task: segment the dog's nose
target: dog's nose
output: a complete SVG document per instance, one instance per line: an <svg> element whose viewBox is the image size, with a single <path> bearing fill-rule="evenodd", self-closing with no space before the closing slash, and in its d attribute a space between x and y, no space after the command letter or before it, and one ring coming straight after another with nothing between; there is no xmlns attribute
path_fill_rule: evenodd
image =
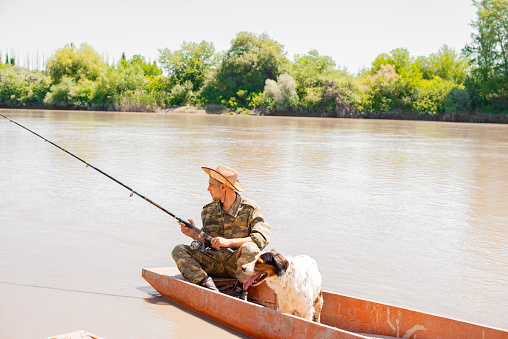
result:
<svg viewBox="0 0 508 339"><path fill-rule="evenodd" d="M244 266L242 266L242 272L246 273L244 272L246 272L246 267Z"/></svg>

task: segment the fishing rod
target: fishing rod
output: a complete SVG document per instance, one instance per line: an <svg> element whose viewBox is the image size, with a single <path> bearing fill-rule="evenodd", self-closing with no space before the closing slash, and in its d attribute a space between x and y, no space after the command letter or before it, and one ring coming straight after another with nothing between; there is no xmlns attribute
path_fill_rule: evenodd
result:
<svg viewBox="0 0 508 339"><path fill-rule="evenodd" d="M203 239L203 243L200 245L195 245L195 242L193 242L193 248L197 249L205 253L206 253L208 247L212 247L211 246L210 242L214 237L204 232L198 228L186 221L178 217L161 206L118 180L94 166L72 153L40 135L35 132L0 113L0 116L19 126L42 139L63 151L90 167L114 181L127 189L131 192L130 197L131 197L135 194L153 205L185 225L190 228L199 235L201 235ZM230 253L235 253L231 248L226 248L224 249Z"/></svg>

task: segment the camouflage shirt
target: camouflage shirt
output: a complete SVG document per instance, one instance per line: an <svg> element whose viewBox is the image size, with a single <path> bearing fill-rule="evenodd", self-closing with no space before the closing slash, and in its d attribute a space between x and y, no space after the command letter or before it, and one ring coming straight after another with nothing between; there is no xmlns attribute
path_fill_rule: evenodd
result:
<svg viewBox="0 0 508 339"><path fill-rule="evenodd" d="M201 230L213 236L217 236L229 239L238 238L251 237L253 241L261 250L266 247L270 239L271 231L271 227L264 221L261 209L255 202L241 197L237 192L236 195L236 200L229 212L225 212L222 208L222 204L219 199L204 206L201 215L203 226Z"/></svg>

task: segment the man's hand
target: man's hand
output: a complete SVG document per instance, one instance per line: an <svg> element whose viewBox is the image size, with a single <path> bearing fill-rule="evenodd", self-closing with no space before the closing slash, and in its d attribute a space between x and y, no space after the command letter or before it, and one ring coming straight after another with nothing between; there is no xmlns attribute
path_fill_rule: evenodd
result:
<svg viewBox="0 0 508 339"><path fill-rule="evenodd" d="M233 246L239 247L246 243L250 242L254 242L253 241L251 237L240 238L236 238L228 239L220 237L216 237L211 240L211 245L215 247L215 248L228 247L235 247Z"/></svg>
<svg viewBox="0 0 508 339"><path fill-rule="evenodd" d="M232 245L232 239L228 239L220 237L213 237L215 238L211 239L211 245L216 248L227 247L233 246Z"/></svg>
<svg viewBox="0 0 508 339"><path fill-rule="evenodd" d="M195 240L198 240L199 237L198 234L181 222L177 221L180 224L181 228L181 232L185 235ZM188 219L188 221L191 225L195 226L195 225L193 221L194 220Z"/></svg>

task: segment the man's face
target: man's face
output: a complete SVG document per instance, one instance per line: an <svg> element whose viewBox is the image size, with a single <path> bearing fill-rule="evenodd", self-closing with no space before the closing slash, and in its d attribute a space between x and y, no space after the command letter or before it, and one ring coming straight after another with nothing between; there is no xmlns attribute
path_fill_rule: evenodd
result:
<svg viewBox="0 0 508 339"><path fill-rule="evenodd" d="M224 193L223 194L222 185L224 185L217 180L211 177L209 177L209 181L208 190L210 193L213 200L219 200L223 197Z"/></svg>

